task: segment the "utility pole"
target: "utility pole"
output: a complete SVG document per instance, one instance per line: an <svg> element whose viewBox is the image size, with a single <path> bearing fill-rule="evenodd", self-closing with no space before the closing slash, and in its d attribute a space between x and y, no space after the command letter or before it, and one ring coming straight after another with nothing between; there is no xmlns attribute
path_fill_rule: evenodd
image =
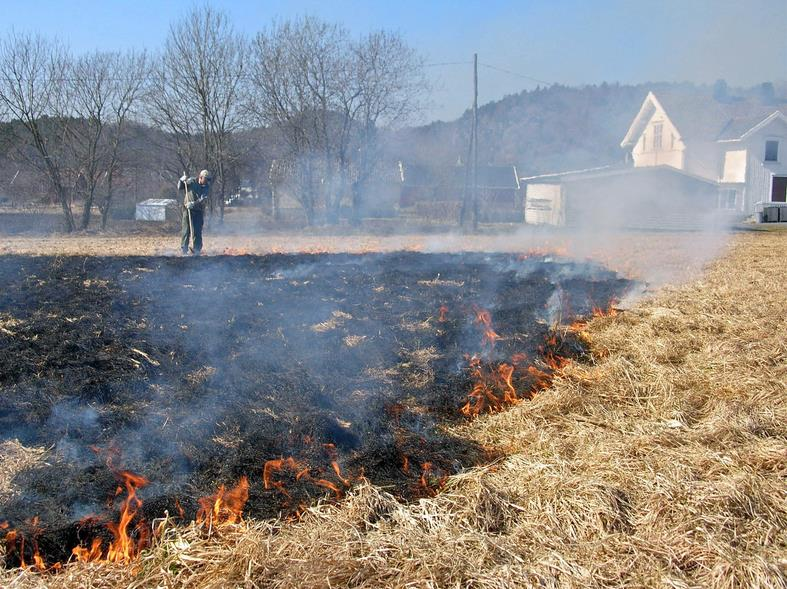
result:
<svg viewBox="0 0 787 589"><path fill-rule="evenodd" d="M473 112L473 126L472 137L473 155L472 184L473 206L473 227L474 231L478 229L479 204L478 203L478 116L477 112L478 94L478 64L477 53L474 53L474 89Z"/></svg>
<svg viewBox="0 0 787 589"><path fill-rule="evenodd" d="M477 102L478 94L477 52L474 56L474 93L472 113L472 123L470 133L470 138L467 155L467 159L464 163L465 169L465 177L463 193L462 205L460 213L460 226L464 227L468 216L471 202L472 200L473 222L473 229L477 231L478 225L478 176L477 172L478 160L477 138L478 132Z"/></svg>

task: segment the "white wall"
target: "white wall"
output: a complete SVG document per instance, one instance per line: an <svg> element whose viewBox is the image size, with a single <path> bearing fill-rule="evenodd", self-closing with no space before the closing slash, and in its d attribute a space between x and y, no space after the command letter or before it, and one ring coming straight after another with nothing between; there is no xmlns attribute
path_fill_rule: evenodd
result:
<svg viewBox="0 0 787 589"><path fill-rule="evenodd" d="M675 127L660 107L656 107L632 151L632 155L635 167L641 167L661 165L667 165L680 169L684 169L684 154L686 147ZM661 138L661 148L654 144L655 128L659 123L662 127Z"/></svg>
<svg viewBox="0 0 787 589"><path fill-rule="evenodd" d="M724 156L723 171L721 177L721 182L728 183L744 183L746 180L746 169L748 154L747 149L736 149L734 150L728 150L724 152Z"/></svg>
<svg viewBox="0 0 787 589"><path fill-rule="evenodd" d="M767 202L771 197L771 181L773 176L787 176L787 124L778 118L742 141L726 143L724 144L729 151L745 147L748 155L747 159L745 196L744 212L753 214L755 203L762 201ZM764 162L766 140L779 140L778 161L774 162Z"/></svg>
<svg viewBox="0 0 787 589"><path fill-rule="evenodd" d="M560 184L526 184L525 189L525 223L537 225L541 224L560 225L565 223L562 189Z"/></svg>

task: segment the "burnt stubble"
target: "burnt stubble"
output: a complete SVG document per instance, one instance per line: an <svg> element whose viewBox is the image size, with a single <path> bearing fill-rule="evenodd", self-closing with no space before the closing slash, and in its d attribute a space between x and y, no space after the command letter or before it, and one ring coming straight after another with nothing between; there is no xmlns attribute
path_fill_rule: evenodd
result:
<svg viewBox="0 0 787 589"><path fill-rule="evenodd" d="M243 515L263 518L294 513L321 497L339 498L360 476L387 488L404 500L437 491L446 476L490 459L494 452L448 434L443 426L459 419L472 385L467 360L473 354L490 366L524 354L532 364L542 355L555 321L569 322L622 295L632 284L600 266L541 255L524 259L510 254L399 254L227 256L189 259L138 257L0 257L0 316L10 328L0 331L0 438L53 447L46 463L20 472L12 483L20 491L0 505L0 519L21 530L37 515L36 532L48 561L68 558L70 541L84 544L86 531L117 517L117 470L128 469L151 481L138 492L143 504L136 518L149 521L167 512L187 521L195 517L198 499L248 476L250 494ZM273 471L267 485L262 476L265 462L290 457L297 466ZM478 310L488 310L497 340L485 343ZM566 339L548 344L565 355L581 355L583 346ZM520 398L533 394L525 372L513 376Z"/></svg>

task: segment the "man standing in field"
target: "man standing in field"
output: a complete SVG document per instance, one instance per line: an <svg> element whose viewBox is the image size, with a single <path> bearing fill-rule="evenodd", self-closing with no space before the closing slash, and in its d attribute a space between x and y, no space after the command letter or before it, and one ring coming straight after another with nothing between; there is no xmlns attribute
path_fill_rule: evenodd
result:
<svg viewBox="0 0 787 589"><path fill-rule="evenodd" d="M192 253L199 256L202 248L202 231L204 220L204 208L209 196L211 176L208 170L202 170L196 179L185 175L178 180L178 191L183 190L185 194L183 202L184 207L182 219L181 249L183 256L189 252L189 241L192 240Z"/></svg>

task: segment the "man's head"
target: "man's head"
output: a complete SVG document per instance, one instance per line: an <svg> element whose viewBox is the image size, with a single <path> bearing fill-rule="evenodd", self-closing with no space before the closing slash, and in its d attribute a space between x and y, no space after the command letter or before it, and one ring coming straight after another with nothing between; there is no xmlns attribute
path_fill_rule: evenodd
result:
<svg viewBox="0 0 787 589"><path fill-rule="evenodd" d="M209 182L211 178L210 172L207 170L202 170L199 175L198 178L198 183L203 185Z"/></svg>

